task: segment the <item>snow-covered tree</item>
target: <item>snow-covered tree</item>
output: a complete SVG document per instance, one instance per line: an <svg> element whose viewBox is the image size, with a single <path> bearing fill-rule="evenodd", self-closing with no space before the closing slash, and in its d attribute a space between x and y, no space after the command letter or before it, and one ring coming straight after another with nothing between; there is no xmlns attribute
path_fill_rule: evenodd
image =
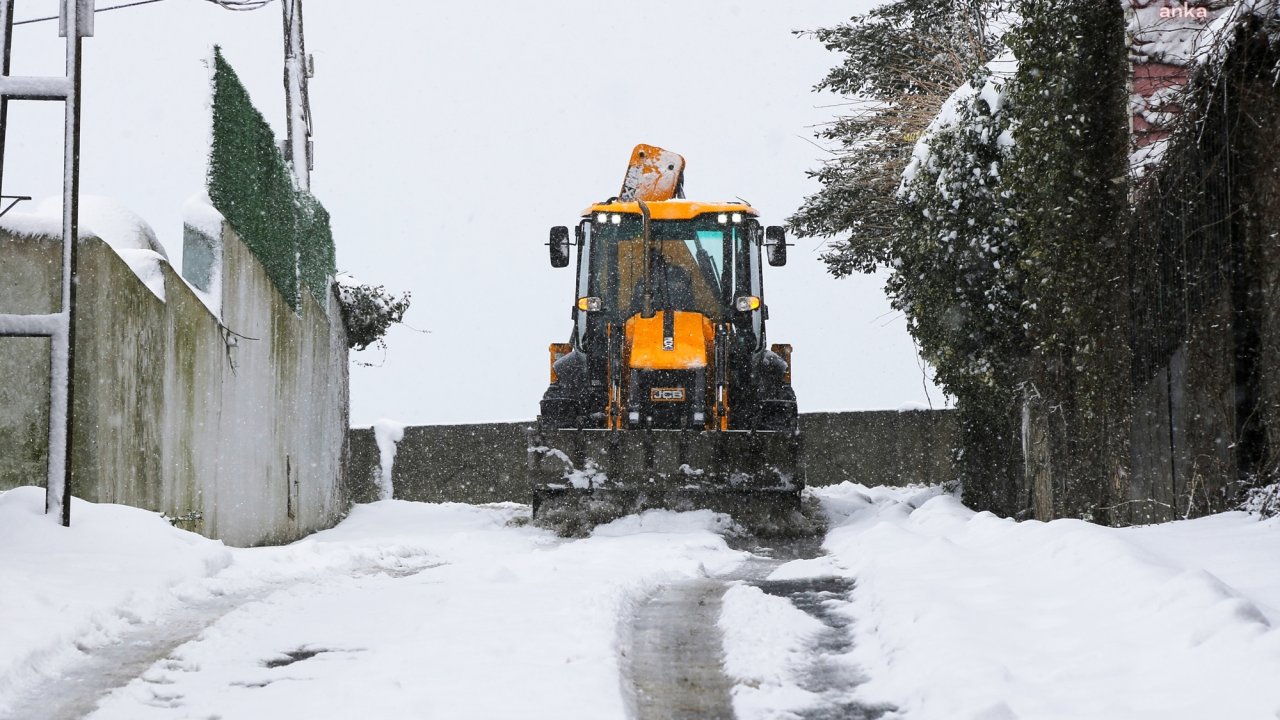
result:
<svg viewBox="0 0 1280 720"><path fill-rule="evenodd" d="M1001 489L1017 485L1009 474L1017 465L1018 398L1015 389L1025 372L1027 348L1023 278L1016 212L1018 200L1017 187L1006 180L1014 148L1014 122L1006 91L1011 81L1012 60L1005 58L983 68L949 98L916 147L898 195L900 220L905 241L898 243L887 288L895 307L902 310L927 362L935 369L937 381L957 398L965 450L956 465L969 503L1009 513L1017 511L1017 501Z"/></svg>
<svg viewBox="0 0 1280 720"><path fill-rule="evenodd" d="M1113 440L1126 418L1125 255L1127 156L1124 22L1119 0L1017 0L1011 3L951 3L902 0L818 36L846 59L818 86L863 98L858 113L839 119L820 136L840 143L841 152L814 174L824 185L790 221L801 235L840 237L824 258L836 276L891 267L886 289L945 389L956 398L963 430L959 469L970 505L1012 514L1029 506L1032 498L1014 492L1022 483L1024 418L1049 427L1034 455L1047 461L1039 471L1070 491L1036 506L1040 514L1090 516L1107 501L1107 479L1124 470L1112 460L1124 454ZM1003 46L1005 57L989 60Z"/></svg>
<svg viewBox="0 0 1280 720"><path fill-rule="evenodd" d="M872 272L891 261L898 236L896 191L913 146L944 100L997 52L1006 8L1012 0L902 0L884 5L836 26L807 33L844 58L814 89L844 95L846 111L816 135L832 151L832 157L811 174L823 185L789 221L799 235L834 239L823 258L834 275L841 276L856 272Z"/></svg>

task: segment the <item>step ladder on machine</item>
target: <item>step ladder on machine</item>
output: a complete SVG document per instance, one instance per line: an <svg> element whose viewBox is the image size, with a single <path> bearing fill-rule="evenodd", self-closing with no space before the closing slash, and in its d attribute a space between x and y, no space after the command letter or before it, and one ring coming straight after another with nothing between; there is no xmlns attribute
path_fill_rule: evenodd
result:
<svg viewBox="0 0 1280 720"><path fill-rule="evenodd" d="M59 312L39 315L0 314L0 337L46 337L50 339L51 355L48 461L46 513L59 518L62 525L70 525L71 428L72 382L74 363L74 338L78 223L79 139L81 65L81 38L93 35L94 0L60 0L60 36L66 38L66 75L56 77L10 76L10 61L14 0L0 0L0 59L0 184L3 179L3 153L7 122L8 100L62 101L65 106L61 290Z"/></svg>

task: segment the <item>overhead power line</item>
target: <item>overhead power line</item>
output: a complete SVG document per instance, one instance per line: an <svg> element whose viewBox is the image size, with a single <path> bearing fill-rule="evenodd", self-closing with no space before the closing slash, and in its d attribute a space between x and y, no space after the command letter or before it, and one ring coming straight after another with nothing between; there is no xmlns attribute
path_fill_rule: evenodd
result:
<svg viewBox="0 0 1280 720"><path fill-rule="evenodd" d="M273 0L206 0L222 7L227 10L240 11L245 11L256 10L270 3Z"/></svg>
<svg viewBox="0 0 1280 720"><path fill-rule="evenodd" d="M249 11L259 9L269 4L273 0L204 0L228 10L237 11ZM95 13L121 9L162 2L165 0L135 0L137 1L100 8L95 8ZM14 26L57 20L60 16L52 16L28 19L13 22Z"/></svg>

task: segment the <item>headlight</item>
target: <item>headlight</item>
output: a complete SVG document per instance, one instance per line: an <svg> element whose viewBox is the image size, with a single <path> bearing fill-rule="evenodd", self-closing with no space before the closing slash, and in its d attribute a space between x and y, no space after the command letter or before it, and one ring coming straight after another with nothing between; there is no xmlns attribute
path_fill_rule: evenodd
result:
<svg viewBox="0 0 1280 720"><path fill-rule="evenodd" d="M761 299L756 296L741 296L736 299L735 306L738 311L744 312L753 311L759 309L761 305Z"/></svg>
<svg viewBox="0 0 1280 720"><path fill-rule="evenodd" d="M577 302L577 308L582 311L587 312L596 312L602 310L602 300L598 297L580 297Z"/></svg>

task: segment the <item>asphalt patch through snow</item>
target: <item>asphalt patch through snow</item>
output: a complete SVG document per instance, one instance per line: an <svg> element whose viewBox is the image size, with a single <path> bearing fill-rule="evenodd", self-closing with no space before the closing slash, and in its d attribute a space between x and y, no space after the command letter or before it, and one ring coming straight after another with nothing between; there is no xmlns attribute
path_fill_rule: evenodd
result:
<svg viewBox="0 0 1280 720"><path fill-rule="evenodd" d="M757 587L768 594L788 599L793 605L823 623L827 629L815 640L810 663L800 678L801 687L822 697L822 703L792 714L805 720L875 720L896 709L889 706L868 706L849 700L850 691L864 680L834 659L852 649L851 620L834 609L847 601L854 586L852 579L830 576L778 581L767 580L768 575L785 562L822 557L822 535L768 539L765 547L758 538L730 538L731 545L751 552L753 556L738 571L726 576L694 580L661 588L639 605L621 642L624 679L631 701L632 716L638 720L729 719L734 717L732 706L732 681L724 675L722 637L717 625L724 593L731 583L741 581Z"/></svg>
<svg viewBox="0 0 1280 720"><path fill-rule="evenodd" d="M762 580L751 583L766 593L790 600L794 606L823 623L827 629L817 637L810 663L801 676L801 687L824 698L820 705L793 713L803 720L875 720L896 709L891 706L869 706L847 699L854 688L865 679L859 675L851 672L848 666L837 662L834 658L849 652L853 646L851 630L852 620L845 615L835 612L835 608L847 601L856 583L848 578L826 576L778 581Z"/></svg>

